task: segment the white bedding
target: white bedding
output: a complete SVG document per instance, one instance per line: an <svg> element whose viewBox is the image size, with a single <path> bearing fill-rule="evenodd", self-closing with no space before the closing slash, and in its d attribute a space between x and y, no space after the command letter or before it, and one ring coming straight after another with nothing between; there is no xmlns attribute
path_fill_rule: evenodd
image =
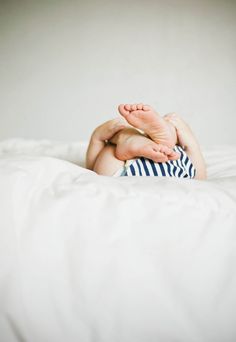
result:
<svg viewBox="0 0 236 342"><path fill-rule="evenodd" d="M0 224L0 341L59 342L71 341L90 342L236 342L236 146L221 146L204 149L210 180L202 182L194 180L128 177L118 178L102 177L82 168L86 143L58 143L47 141L29 141L16 139L0 142L0 203L1 207Z"/></svg>

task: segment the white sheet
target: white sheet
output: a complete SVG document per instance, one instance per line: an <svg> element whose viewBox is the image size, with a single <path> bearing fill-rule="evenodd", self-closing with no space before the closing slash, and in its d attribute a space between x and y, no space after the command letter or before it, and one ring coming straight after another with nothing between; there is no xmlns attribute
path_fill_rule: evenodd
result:
<svg viewBox="0 0 236 342"><path fill-rule="evenodd" d="M236 340L236 188L236 147L222 146L203 150L207 160L210 181L202 182L193 180L124 177L120 178L102 177L58 157L82 163L86 144L75 143L67 144L48 142L44 151L45 142L12 140L0 143L0 203L1 207L0 228L0 342L22 341L141 342L198 341L210 342L223 341L232 342Z"/></svg>

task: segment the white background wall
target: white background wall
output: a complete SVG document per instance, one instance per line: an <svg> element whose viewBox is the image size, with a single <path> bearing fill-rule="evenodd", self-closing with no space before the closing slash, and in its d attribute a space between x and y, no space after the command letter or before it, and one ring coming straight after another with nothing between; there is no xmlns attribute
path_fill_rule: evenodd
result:
<svg viewBox="0 0 236 342"><path fill-rule="evenodd" d="M45 138L56 140L85 140L96 125L117 115L116 106L122 102L142 102L150 104L163 114L172 111L179 112L192 126L202 144L229 143L236 143L236 104L235 100L236 70L235 64L236 58L236 0L140 0L62 1L58 0L22 1L0 0L0 139L18 137L38 139Z"/></svg>

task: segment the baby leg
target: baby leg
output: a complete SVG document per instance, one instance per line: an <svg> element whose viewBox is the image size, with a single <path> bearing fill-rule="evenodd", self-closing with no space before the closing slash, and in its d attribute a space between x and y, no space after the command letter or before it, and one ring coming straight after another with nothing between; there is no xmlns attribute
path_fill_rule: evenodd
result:
<svg viewBox="0 0 236 342"><path fill-rule="evenodd" d="M169 122L173 124L176 129L178 141L178 144L184 148L187 154L191 160L196 170L196 174L195 179L203 180L207 178L205 162L199 145L196 138L193 133L191 129L184 120L175 113L173 113L165 115L164 119Z"/></svg>
<svg viewBox="0 0 236 342"><path fill-rule="evenodd" d="M114 175L116 171L117 171L125 165L124 161L119 160L115 155L115 146L113 145L106 145L101 151L97 157L94 165L93 170L94 171L98 174L106 176L110 176Z"/></svg>
<svg viewBox="0 0 236 342"><path fill-rule="evenodd" d="M110 120L101 125L95 129L90 139L90 142L87 150L86 157L86 168L93 170L97 157L106 145L106 140L109 140L115 134L120 130L127 126L127 124L122 120L118 118L112 120Z"/></svg>

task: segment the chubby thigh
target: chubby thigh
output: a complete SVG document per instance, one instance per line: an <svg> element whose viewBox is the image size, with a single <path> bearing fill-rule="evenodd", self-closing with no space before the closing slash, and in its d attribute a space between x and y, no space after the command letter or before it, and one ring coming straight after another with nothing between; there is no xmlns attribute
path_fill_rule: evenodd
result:
<svg viewBox="0 0 236 342"><path fill-rule="evenodd" d="M117 173L117 171L123 168L125 164L125 162L118 159L115 155L115 150L116 146L114 145L110 145L110 144L105 146L99 154L96 160L93 170L94 171L99 174L102 175L108 176L112 176Z"/></svg>

